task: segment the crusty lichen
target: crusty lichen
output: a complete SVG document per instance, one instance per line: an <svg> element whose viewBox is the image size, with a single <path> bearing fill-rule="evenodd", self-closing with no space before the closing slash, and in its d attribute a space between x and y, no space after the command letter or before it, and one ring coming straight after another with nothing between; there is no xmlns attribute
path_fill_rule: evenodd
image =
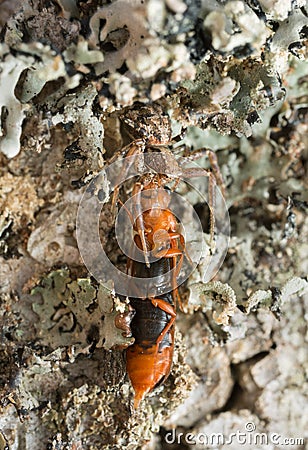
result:
<svg viewBox="0 0 308 450"><path fill-rule="evenodd" d="M0 88L0 162L0 225L0 298L3 335L0 354L1 388L0 440L16 447L66 449L139 448L162 426L179 428L185 432L236 431L252 420L260 433L284 429L288 438L294 428L304 434L303 412L305 401L302 389L306 361L304 336L306 303L302 295L307 284L307 235L305 170L307 141L307 55L305 1L231 1L197 2L180 0L52 1L1 2L9 21L2 29ZM177 323L187 343L188 355L184 363L185 346L177 332L173 371L164 386L145 399L139 412L131 411L132 389L126 377L123 353L109 348L129 345L129 307L88 277L78 253L75 232L75 215L82 193L80 187L88 183L128 140L121 127L121 113L136 101L158 103L173 119L175 134L188 125L185 143L193 149L208 147L215 150L225 182L231 223L231 238L227 256L214 280L206 283L206 264L212 250L208 245L198 268L180 291L191 315L178 314ZM116 265L126 266L115 244L110 209L105 203L99 232ZM207 208L189 191L181 193L199 212L208 243ZM156 433L155 449L167 446ZM36 297L27 293L35 285ZM191 396L180 406L191 389Z"/></svg>
<svg viewBox="0 0 308 450"><path fill-rule="evenodd" d="M252 134L251 125L259 120L259 112L269 107L271 102L275 103L284 98L284 91L280 86L279 79L263 63L260 57L248 57L243 60L211 55L197 66L197 73L194 81L184 81L177 95L173 96L174 117L186 125L194 125L205 129L210 125L223 133L229 133L234 132L248 136ZM272 89L273 95L270 103L266 89Z"/></svg>
<svg viewBox="0 0 308 450"><path fill-rule="evenodd" d="M19 153L22 128L22 124L28 107L20 102L16 97L14 91L17 83L24 69L30 66L33 62L33 58L25 58L25 60L15 57L9 53L9 49L7 46L0 44L0 51L1 59L3 59L0 81L0 107L1 111L0 128L0 149L7 157L14 157Z"/></svg>
<svg viewBox="0 0 308 450"><path fill-rule="evenodd" d="M90 348L94 343L97 348L103 347L108 350L115 347L126 347L132 343L129 326L129 318L130 312L127 304L116 308L111 293L103 285L96 286L91 283L90 279L82 279L72 280L67 269L49 273L46 278L41 280L41 285L32 290L32 296L39 293L44 303L33 302L33 310L39 315L39 320L36 325L38 337L42 345L47 345L54 349L64 346L69 346L73 348L72 353L77 354ZM116 317L127 314L127 329L123 320L122 328L118 328L120 322Z"/></svg>

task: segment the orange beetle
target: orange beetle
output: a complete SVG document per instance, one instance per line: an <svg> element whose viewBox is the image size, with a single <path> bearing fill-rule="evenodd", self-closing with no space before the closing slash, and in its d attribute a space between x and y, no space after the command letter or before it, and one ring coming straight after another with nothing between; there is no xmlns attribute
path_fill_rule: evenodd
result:
<svg viewBox="0 0 308 450"><path fill-rule="evenodd" d="M174 343L174 325L176 314L173 297L173 293L169 292L152 298L130 298L130 303L136 312L131 324L131 330L135 340L134 344L126 349L126 364L129 377L135 392L134 407L138 408L140 402L146 394L150 392L156 387L164 382L169 375L172 363ZM157 262L152 263L149 269L144 264L138 263L133 267L138 266L137 272L138 276L158 276L166 270L165 266L170 264L162 259Z"/></svg>
<svg viewBox="0 0 308 450"><path fill-rule="evenodd" d="M170 200L169 192L161 186L166 182L160 175L154 174L142 178L135 186L133 193L136 218L133 227L136 234L134 239L137 246L143 253L145 262L139 262L129 259L127 264L128 272L132 277L147 278L161 277L174 268L169 292L143 298L130 298L130 303L136 312L131 324L131 329L136 342L126 350L127 371L135 392L134 408L137 408L144 396L166 380L171 369L174 344L174 324L176 316L176 303L179 299L176 283L176 279L181 267L184 255L185 245L184 237L179 233L179 224L175 216L168 208ZM150 263L147 257L147 253L158 259ZM158 291L160 286L156 286Z"/></svg>

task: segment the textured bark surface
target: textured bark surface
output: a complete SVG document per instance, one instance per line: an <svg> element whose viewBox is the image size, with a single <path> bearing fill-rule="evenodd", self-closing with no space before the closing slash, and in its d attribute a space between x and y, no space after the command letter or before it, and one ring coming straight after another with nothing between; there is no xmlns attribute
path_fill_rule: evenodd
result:
<svg viewBox="0 0 308 450"><path fill-rule="evenodd" d="M20 450L135 449L217 448L304 449L307 436L307 258L307 62L307 13L305 1L218 1L169 0L7 1L0 1L0 322L1 326L0 367L0 449ZM174 136L187 127L183 141L191 152L204 146L215 152L226 187L226 199L231 225L231 235L226 258L212 281L206 280L206 264L209 253L209 209L192 188L179 188L183 200L194 206L204 230L205 251L195 271L179 289L186 309L177 316L176 346L172 371L166 383L143 401L138 412L132 409L133 393L125 369L124 349L134 341L130 334L131 307L89 275L80 254L76 236L76 216L83 193L113 155L130 142L121 125L121 116L134 102L156 103L171 117ZM111 263L124 271L126 262L116 240L110 203L105 198L100 216L99 236ZM101 178L101 195L107 197L108 187ZM130 197L130 184L123 187L123 199ZM209 161L202 156L199 165L209 169ZM206 184L203 180L198 187L203 193ZM181 155L172 147L170 155ZM242 442L236 433L245 433Z"/></svg>

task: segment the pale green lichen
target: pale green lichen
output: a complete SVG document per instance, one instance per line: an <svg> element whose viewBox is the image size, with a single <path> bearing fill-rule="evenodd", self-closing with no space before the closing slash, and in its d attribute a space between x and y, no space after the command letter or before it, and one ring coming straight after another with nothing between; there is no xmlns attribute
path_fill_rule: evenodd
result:
<svg viewBox="0 0 308 450"><path fill-rule="evenodd" d="M85 174L98 172L103 166L103 160L102 155L104 151L103 143L104 129L102 122L93 112L93 104L97 96L97 91L94 85L88 84L83 90L76 94L69 94L63 99L58 102L58 107L63 108L63 112L56 114L52 120L54 125L60 124L74 124L72 132L76 134L76 141L72 144L78 148L86 161L87 168L85 170Z"/></svg>
<svg viewBox="0 0 308 450"><path fill-rule="evenodd" d="M189 285L190 294L187 307L191 308L192 306L195 310L200 308L204 310L213 310L213 320L219 325L226 325L229 323L229 319L234 313L236 306L236 297L233 289L229 286L218 281L206 283L197 283Z"/></svg>
<svg viewBox="0 0 308 450"><path fill-rule="evenodd" d="M80 37L77 45L73 44L67 48L63 55L66 61L72 61L79 64L94 64L99 62L103 62L104 56L102 52L98 50L91 50L88 48L89 44L84 38Z"/></svg>
<svg viewBox="0 0 308 450"><path fill-rule="evenodd" d="M204 21L204 27L210 30L212 35L212 44L215 49L228 53L242 46L250 46L254 52L259 52L261 48L265 43L267 39L272 33L266 26L266 24L258 18L256 14L242 1L229 1L220 9L216 9L208 14Z"/></svg>
<svg viewBox="0 0 308 450"><path fill-rule="evenodd" d="M229 58L223 59L219 57L209 57L207 61L197 66L197 73L194 81L184 81L177 95L173 97L174 105L174 116L177 120L185 121L187 125L193 125L205 128L210 125L225 133L236 132L248 136L252 134L251 124L258 120L258 112L269 106L266 90L268 86L273 87L274 97L272 101L277 102L284 98L284 91L280 88L278 79L267 69L259 58L248 57L244 61Z"/></svg>
<svg viewBox="0 0 308 450"><path fill-rule="evenodd" d="M37 62L34 60L31 66L27 70L22 83L22 87L19 94L19 97L22 103L27 103L40 93L44 86L49 82L66 76L65 64L61 56L47 46L44 46L39 43L34 43L29 45L24 44L20 44L19 51L23 51L27 54L39 57L40 60Z"/></svg>
<svg viewBox="0 0 308 450"><path fill-rule="evenodd" d="M282 21L287 19L290 14L292 14L293 9L295 6L299 9L300 7L304 8L306 4L305 0L297 0L294 2L291 0L258 0L264 12L269 19Z"/></svg>
<svg viewBox="0 0 308 450"><path fill-rule="evenodd" d="M245 303L245 311L247 314L252 310L258 306L271 309L276 308L273 310L281 309L286 302L289 301L291 296L297 294L297 296L302 296L306 292L308 292L308 284L306 280L298 277L294 277L289 280L278 290L275 297L272 290L263 291L265 290L258 290L249 296L248 300Z"/></svg>
<svg viewBox="0 0 308 450"><path fill-rule="evenodd" d="M97 348L102 347L106 349L117 347L126 347L133 342L129 332L129 321L121 323L121 328L117 326L117 319L120 314L129 316L128 304L124 304L120 313L113 305L113 297L110 291L101 285L97 286L93 285L90 279L82 279L72 280L68 270L60 270L51 273L41 280L41 284L32 290L32 295L40 294L43 303L33 302L33 310L41 318L36 325L39 341L44 345L48 345L55 349L62 346L72 346L75 354L83 352L91 346L94 340Z"/></svg>

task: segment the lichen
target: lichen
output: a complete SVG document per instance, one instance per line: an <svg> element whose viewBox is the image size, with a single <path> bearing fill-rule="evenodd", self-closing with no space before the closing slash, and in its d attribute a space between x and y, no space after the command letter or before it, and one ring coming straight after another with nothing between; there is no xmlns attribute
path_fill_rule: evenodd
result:
<svg viewBox="0 0 308 450"><path fill-rule="evenodd" d="M236 432L252 421L260 432L271 433L281 429L289 438L294 430L304 434L305 341L307 254L306 182L307 138L307 15L305 1L251 0L196 2L189 0L119 0L63 1L1 1L0 144L0 318L2 333L0 352L1 390L0 445L15 448L88 449L165 448L168 429L175 426L185 439L186 433ZM210 246L208 206L189 188L178 187L178 191L200 216L205 246L199 265L179 290L187 314L178 313L174 363L169 379L142 402L140 411L131 410L133 392L126 375L123 351L113 350L114 346L126 347L133 341L128 332L132 313L128 304L89 276L77 249L75 217L83 189L130 140L122 120L129 106L153 103L172 119L174 137L187 128L183 142L170 147L169 155L195 157L194 150L205 147L215 151L226 187L226 201L231 221L231 236L226 257L212 281L208 281L207 263L221 245L217 234ZM115 239L108 182L100 175L93 194L101 197L100 239L113 263L124 271L126 262ZM198 251L192 244L195 229L185 230L187 250L195 264ZM122 201L131 195L131 185L124 186ZM207 192L204 178L196 185L201 193ZM198 163L209 170L209 161L203 156Z"/></svg>
<svg viewBox="0 0 308 450"><path fill-rule="evenodd" d="M102 8L93 14L90 20L89 25L92 32L89 38L89 42L92 47L105 49L106 53L104 61L95 65L96 74L100 75L107 70L111 72L115 71L115 69L119 69L126 60L132 60L139 51L143 49L142 45L144 40L148 34L144 23L145 7L144 3L137 0L132 0L128 2L117 0L110 5ZM101 22L105 22L101 29Z"/></svg>
<svg viewBox="0 0 308 450"><path fill-rule="evenodd" d="M229 323L229 319L234 313L236 306L236 297L233 289L229 286L218 281L206 283L194 283L189 286L190 294L188 301L188 307L202 308L204 310L213 310L213 320L219 325L226 325Z"/></svg>
<svg viewBox="0 0 308 450"><path fill-rule="evenodd" d="M33 302L33 309L40 319L36 325L38 338L42 345L47 345L54 349L64 346L72 346L74 355L85 351L95 343L95 347L109 349L117 347L125 348L132 343L129 324L126 329L116 327L121 323L117 319L120 314L130 316L130 311L128 305L123 304L121 312L113 306L113 298L110 292L101 285L97 286L93 285L89 279L83 279L71 280L69 272L64 270L49 273L46 278L41 280L41 285L32 290L32 296L39 293L44 303Z"/></svg>
<svg viewBox="0 0 308 450"><path fill-rule="evenodd" d="M212 37L212 45L214 49L227 53L233 52L242 47L247 47L250 51L255 53L260 52L261 48L272 33L263 21L259 20L258 16L254 13L248 5L241 1L229 1L220 9L216 9L210 12L207 15L204 21L204 28L210 30Z"/></svg>
<svg viewBox="0 0 308 450"><path fill-rule="evenodd" d="M20 102L15 95L15 87L23 71L33 63L33 58L25 58L25 60L17 58L10 54L8 54L9 50L7 46L1 44L1 57L3 58L1 75L0 80L0 106L1 110L0 133L0 150L7 156L11 158L17 155L20 149L20 141L22 130L22 124L28 107Z"/></svg>
<svg viewBox="0 0 308 450"><path fill-rule="evenodd" d="M259 112L270 106L267 96L267 90L269 85L273 91L272 104L284 98L284 91L280 86L280 82L262 62L259 57L248 57L243 60L209 56L207 60L198 65L196 77L193 81L186 81L182 83L182 87L178 90L178 94L173 97L174 118L187 125L192 125L204 128L211 126L221 132L228 134L232 132L248 136L252 134L251 125L259 120Z"/></svg>

